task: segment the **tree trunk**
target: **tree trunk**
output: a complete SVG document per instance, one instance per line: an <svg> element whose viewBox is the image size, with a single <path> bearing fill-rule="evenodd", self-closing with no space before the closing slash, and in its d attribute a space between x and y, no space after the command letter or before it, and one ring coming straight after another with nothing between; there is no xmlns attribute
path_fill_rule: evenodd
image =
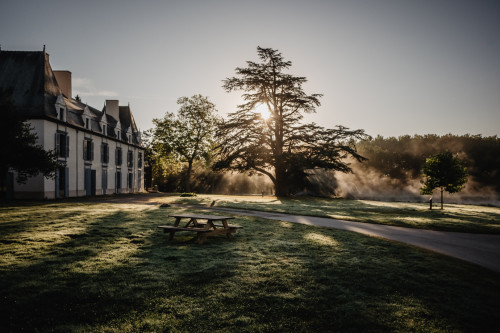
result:
<svg viewBox="0 0 500 333"><path fill-rule="evenodd" d="M185 192L189 193L191 190L191 186L190 179L191 181L191 176L193 161L189 161L188 164L188 168L186 173L185 186Z"/></svg>
<svg viewBox="0 0 500 333"><path fill-rule="evenodd" d="M443 194L444 190L445 189L441 188L441 209L445 209L443 207Z"/></svg>
<svg viewBox="0 0 500 333"><path fill-rule="evenodd" d="M7 199L7 188L8 172L8 168L6 168L2 167L0 170L0 201L6 201Z"/></svg>
<svg viewBox="0 0 500 333"><path fill-rule="evenodd" d="M0 201L6 201L6 193L7 175L2 172L0 176Z"/></svg>
<svg viewBox="0 0 500 333"><path fill-rule="evenodd" d="M286 173L285 169L283 165L277 165L275 169L275 176L276 180L275 187L275 195L278 197L285 197L289 195L288 185L287 180Z"/></svg>

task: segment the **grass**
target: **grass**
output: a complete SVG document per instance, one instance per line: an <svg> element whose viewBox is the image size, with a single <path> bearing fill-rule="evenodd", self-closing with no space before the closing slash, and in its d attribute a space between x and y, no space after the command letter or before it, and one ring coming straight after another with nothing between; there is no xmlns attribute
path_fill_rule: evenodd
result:
<svg viewBox="0 0 500 333"><path fill-rule="evenodd" d="M500 324L500 275L468 263L404 245L343 231L240 216L234 222L245 227L230 241L223 236L210 238L201 246L190 235L178 234L173 242L155 226L165 223L168 213L179 212L180 208L163 208L151 203L124 203L114 200L106 202L49 202L0 207L0 310L4 319L2 325L4 331L147 332L151 331L180 332L324 332L328 331L355 332L490 332L497 331Z"/></svg>
<svg viewBox="0 0 500 333"><path fill-rule="evenodd" d="M299 198L285 198L249 196L199 195L194 198L180 198L176 196L166 196L162 198L166 202L172 202L207 205L215 201L215 206L247 209L312 216L328 217L345 220L433 230L477 233L500 234L500 207L495 207L453 204L446 204L444 210L437 209L429 210L429 204L401 202L388 202L361 200L356 200L303 197Z"/></svg>

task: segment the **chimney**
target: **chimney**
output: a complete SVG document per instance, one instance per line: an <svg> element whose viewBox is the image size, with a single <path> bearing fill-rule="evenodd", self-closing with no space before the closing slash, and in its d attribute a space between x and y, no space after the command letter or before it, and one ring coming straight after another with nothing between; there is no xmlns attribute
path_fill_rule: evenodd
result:
<svg viewBox="0 0 500 333"><path fill-rule="evenodd" d="M106 100L106 104L105 106L106 110L106 114L110 115L118 121L120 120L119 117L119 101L117 100Z"/></svg>
<svg viewBox="0 0 500 333"><path fill-rule="evenodd" d="M72 75L70 71L65 71L61 70L59 71L53 71L54 74L56 78L56 80L64 96L70 99L72 98L72 86L71 77Z"/></svg>

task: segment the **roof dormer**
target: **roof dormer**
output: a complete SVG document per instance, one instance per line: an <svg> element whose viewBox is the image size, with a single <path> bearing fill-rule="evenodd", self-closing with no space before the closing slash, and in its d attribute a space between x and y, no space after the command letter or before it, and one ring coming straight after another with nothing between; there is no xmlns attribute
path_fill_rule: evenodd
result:
<svg viewBox="0 0 500 333"><path fill-rule="evenodd" d="M131 126L129 126L126 132L126 138L125 142L126 141L129 143L133 142L132 141L132 131Z"/></svg>
<svg viewBox="0 0 500 333"><path fill-rule="evenodd" d="M91 130L91 114L88 106L85 106L82 116L82 119L84 123L84 127L89 130Z"/></svg>
<svg viewBox="0 0 500 333"><path fill-rule="evenodd" d="M117 138L119 140L123 139L121 138L121 134L122 128L121 130L121 125L120 121L118 121L115 127Z"/></svg>
<svg viewBox="0 0 500 333"><path fill-rule="evenodd" d="M55 104L55 108L57 116L58 119L64 122L66 122L67 116L67 107L62 94L58 96Z"/></svg>
<svg viewBox="0 0 500 333"><path fill-rule="evenodd" d="M107 130L108 132L107 119L105 111L102 115L99 123L101 127L102 134L106 136L107 134L108 136Z"/></svg>
<svg viewBox="0 0 500 333"><path fill-rule="evenodd" d="M138 131L136 134L136 136L138 144L142 146L142 144L141 131Z"/></svg>

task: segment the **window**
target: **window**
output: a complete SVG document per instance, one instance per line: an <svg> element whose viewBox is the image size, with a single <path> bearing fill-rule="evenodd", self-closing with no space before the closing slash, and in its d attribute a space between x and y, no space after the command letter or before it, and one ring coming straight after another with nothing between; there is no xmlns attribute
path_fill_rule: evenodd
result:
<svg viewBox="0 0 500 333"><path fill-rule="evenodd" d="M86 161L92 161L94 156L94 144L92 140L93 139L84 139L83 146L83 159Z"/></svg>
<svg viewBox="0 0 500 333"><path fill-rule="evenodd" d="M85 128L88 129L89 129L89 120L87 117L85 120Z"/></svg>
<svg viewBox="0 0 500 333"><path fill-rule="evenodd" d="M59 108L59 120L64 121L64 108Z"/></svg>
<svg viewBox="0 0 500 333"><path fill-rule="evenodd" d="M115 186L118 193L121 188L121 171L117 171L115 177Z"/></svg>
<svg viewBox="0 0 500 333"><path fill-rule="evenodd" d="M107 194L108 182L108 177L107 168L103 168L102 171L102 194Z"/></svg>
<svg viewBox="0 0 500 333"><path fill-rule="evenodd" d="M118 130L117 133L117 139L120 140L120 130Z"/></svg>
<svg viewBox="0 0 500 333"><path fill-rule="evenodd" d="M107 143L102 143L101 146L101 162L104 163L108 163L109 161L109 147Z"/></svg>
<svg viewBox="0 0 500 333"><path fill-rule="evenodd" d="M58 157L69 157L69 136L64 132L57 132L55 137L56 143L56 153Z"/></svg>
<svg viewBox="0 0 500 333"><path fill-rule="evenodd" d="M103 135L106 135L106 131L107 127L106 125L102 125L102 131Z"/></svg>
<svg viewBox="0 0 500 333"><path fill-rule="evenodd" d="M130 149L127 153L127 165L129 168L133 167L133 151L130 151Z"/></svg>
<svg viewBox="0 0 500 333"><path fill-rule="evenodd" d="M129 189L132 189L133 185L133 174L129 172L128 174L127 181L127 185Z"/></svg>
<svg viewBox="0 0 500 333"><path fill-rule="evenodd" d="M121 166L122 164L122 149L119 147L117 147L115 151L115 163L117 166Z"/></svg>
<svg viewBox="0 0 500 333"><path fill-rule="evenodd" d="M142 168L142 162L143 164L142 158L142 154L140 151L138 154L138 165L137 163L138 168Z"/></svg>

